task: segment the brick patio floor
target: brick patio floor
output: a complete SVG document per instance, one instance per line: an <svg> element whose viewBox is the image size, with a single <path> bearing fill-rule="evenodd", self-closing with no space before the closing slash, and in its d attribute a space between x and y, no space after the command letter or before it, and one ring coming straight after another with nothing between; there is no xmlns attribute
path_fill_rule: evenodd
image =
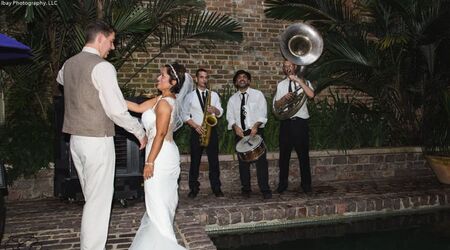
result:
<svg viewBox="0 0 450 250"><path fill-rule="evenodd" d="M185 191L180 192L180 199L175 226L180 244L184 245L189 249L217 249L207 235L244 228L254 228L308 220L319 220L325 218L337 218L368 214L383 214L401 211L423 210L431 208L446 207L450 206L450 185L442 185L434 178L418 179L362 182L358 183L332 183L314 187L313 195L307 196L294 190L290 190L281 195L275 194L272 200L263 200L259 192L254 192L249 199L244 199L237 193L225 193L225 197L217 198L206 192L202 193L194 200L188 199ZM80 218L82 207L82 203L63 201L56 199L13 202L8 202L5 234L1 243L0 249L79 249L79 238ZM144 211L144 205L142 201L130 201L127 208L122 207L119 203L115 203L113 208L109 235L106 249L128 249L135 233L139 225L140 219Z"/></svg>

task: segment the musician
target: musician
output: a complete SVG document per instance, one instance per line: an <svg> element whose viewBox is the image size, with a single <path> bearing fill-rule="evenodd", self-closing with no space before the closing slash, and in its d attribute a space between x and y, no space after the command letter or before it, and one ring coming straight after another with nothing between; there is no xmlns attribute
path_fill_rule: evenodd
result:
<svg viewBox="0 0 450 250"><path fill-rule="evenodd" d="M233 82L238 91L230 97L227 106L227 111L226 115L229 130L233 129L236 136L236 143L243 137L248 135L253 136L257 134L263 136L263 129L267 121L267 105L266 100L262 92L258 90L250 88L251 76L249 72L242 70L238 70L233 77ZM264 199L269 199L273 197L268 182L268 164L266 156L266 152L256 160L257 179L259 187ZM242 187L241 188L242 195L246 198L250 197L251 190L250 173L250 163L239 160L239 170L241 183Z"/></svg>
<svg viewBox="0 0 450 250"><path fill-rule="evenodd" d="M279 160L279 182L277 192L281 194L288 188L288 179L290 158L292 149L294 148L298 157L300 166L301 182L301 189L307 194L312 191L311 184L311 175L309 155L309 132L308 121L309 115L307 107L307 100L296 113L291 118L280 121L279 138L279 145L280 149ZM293 91L297 88L299 92L304 91L307 97L314 98L314 91L310 82L297 76L298 66L285 59L283 66L283 71L286 76L285 79L278 83L276 92L273 103L274 107L279 107L293 99L295 95Z"/></svg>
<svg viewBox="0 0 450 250"><path fill-rule="evenodd" d="M204 147L200 145L200 135L201 135L207 132L202 127L205 112L213 114L217 117L221 117L223 113L219 96L216 92L207 89L207 84L209 76L207 70L201 68L196 71L196 82L197 88L186 97L185 107L188 107L183 119L191 128L190 147L190 158L191 160L189 174L189 185L190 191L188 195L189 198L195 198L199 191L200 184L198 180L199 176L199 168L203 151L205 148L207 153L209 168L209 178L212 191L216 197L223 197L224 195L221 189L220 173L218 155L219 151L218 140L218 136L216 126L211 127L211 131L208 146ZM208 96L211 94L211 105L205 108Z"/></svg>

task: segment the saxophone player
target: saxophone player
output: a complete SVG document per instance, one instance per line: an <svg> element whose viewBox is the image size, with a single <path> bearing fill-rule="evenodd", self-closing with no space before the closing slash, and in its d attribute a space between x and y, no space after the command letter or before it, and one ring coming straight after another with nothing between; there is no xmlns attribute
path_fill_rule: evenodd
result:
<svg viewBox="0 0 450 250"><path fill-rule="evenodd" d="M200 184L198 180L199 176L199 168L203 151L206 150L209 168L209 178L212 191L216 197L224 197L223 193L221 189L220 173L218 155L219 151L218 142L218 136L216 126L209 126L205 124L207 116L214 116L218 118L222 116L223 112L219 95L215 92L207 88L208 79L209 75L206 69L201 68L196 71L195 77L197 88L187 95L185 105L187 112L184 116L185 123L191 127L190 148L190 158L189 183L190 191L188 195L189 198L195 198L199 191ZM205 139L208 142L204 143Z"/></svg>
<svg viewBox="0 0 450 250"><path fill-rule="evenodd" d="M309 115L307 107L307 101L305 101L298 111L292 116L280 121L279 144L280 149L279 160L279 182L277 192L281 194L287 189L288 185L289 165L292 148L296 151L299 161L301 180L301 189L307 194L312 191L311 184L311 176L309 154L309 132L308 121ZM298 66L287 60L283 62L283 72L287 77L278 83L276 93L273 102L274 108L278 108L283 105L291 101L294 97L296 91L304 91L307 97L314 98L314 93L313 88L310 82L297 76Z"/></svg>

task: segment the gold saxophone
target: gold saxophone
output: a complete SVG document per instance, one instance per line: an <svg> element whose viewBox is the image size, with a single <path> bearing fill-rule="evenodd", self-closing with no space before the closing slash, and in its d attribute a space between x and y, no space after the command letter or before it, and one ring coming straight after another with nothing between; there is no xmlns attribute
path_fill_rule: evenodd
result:
<svg viewBox="0 0 450 250"><path fill-rule="evenodd" d="M205 132L200 136L199 141L200 139L200 144L203 148L209 145L209 143L211 132L212 127L216 126L217 124L217 119L214 114L212 114L208 113L207 109L211 106L211 100L212 92L210 89L208 92L207 99L205 104L204 117L202 124L202 130Z"/></svg>

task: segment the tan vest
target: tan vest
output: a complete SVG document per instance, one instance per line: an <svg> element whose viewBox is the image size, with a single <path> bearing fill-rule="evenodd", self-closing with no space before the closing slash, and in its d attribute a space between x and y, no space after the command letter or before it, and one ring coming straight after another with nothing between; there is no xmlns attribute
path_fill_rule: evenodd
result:
<svg viewBox="0 0 450 250"><path fill-rule="evenodd" d="M94 86L92 80L92 72L95 66L100 63L106 61L98 55L86 52L81 52L66 61L63 74L64 88L64 115L63 132L73 135L96 137L115 136L114 124L112 120L106 115L99 98L99 92Z"/></svg>

